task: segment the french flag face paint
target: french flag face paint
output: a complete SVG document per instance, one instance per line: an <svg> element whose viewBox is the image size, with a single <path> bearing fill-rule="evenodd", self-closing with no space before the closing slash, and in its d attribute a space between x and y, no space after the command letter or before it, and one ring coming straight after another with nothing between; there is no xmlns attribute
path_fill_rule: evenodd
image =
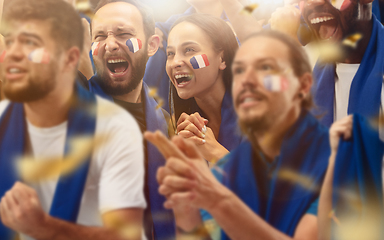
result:
<svg viewBox="0 0 384 240"><path fill-rule="evenodd" d="M135 53L141 49L142 47L142 43L140 39L134 38L132 38L128 40L127 39L126 44L131 52L134 53Z"/></svg>
<svg viewBox="0 0 384 240"><path fill-rule="evenodd" d="M5 54L6 56L6 51L4 50L0 56L0 63L3 63L4 62Z"/></svg>
<svg viewBox="0 0 384 240"><path fill-rule="evenodd" d="M200 69L209 66L209 62L207 56L204 54L200 55L198 55L191 58L190 61L191 64L194 69Z"/></svg>
<svg viewBox="0 0 384 240"><path fill-rule="evenodd" d="M39 49L34 50L28 55L28 59L32 62L37 63L41 63L46 64L50 62L50 57L47 51L43 48L39 48Z"/></svg>
<svg viewBox="0 0 384 240"><path fill-rule="evenodd" d="M268 76L264 77L263 82L264 87L269 91L276 92L280 92L284 91L288 89L288 81L286 77L279 75L266 75Z"/></svg>
<svg viewBox="0 0 384 240"><path fill-rule="evenodd" d="M351 4L351 0L331 0L332 5L337 9L341 11L342 11L346 8Z"/></svg>
<svg viewBox="0 0 384 240"><path fill-rule="evenodd" d="M91 46L92 55L95 56L97 56L99 51L100 42L93 42Z"/></svg>

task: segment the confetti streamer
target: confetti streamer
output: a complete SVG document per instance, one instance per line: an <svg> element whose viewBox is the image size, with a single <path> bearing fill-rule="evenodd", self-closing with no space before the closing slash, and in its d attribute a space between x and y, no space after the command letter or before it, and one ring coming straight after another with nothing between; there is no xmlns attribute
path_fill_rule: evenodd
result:
<svg viewBox="0 0 384 240"><path fill-rule="evenodd" d="M343 45L349 46L353 48L356 48L359 41L362 39L363 35L359 33L355 33L355 34L350 35L345 38L342 42Z"/></svg>
<svg viewBox="0 0 384 240"><path fill-rule="evenodd" d="M28 55L28 58L31 62L38 63L48 64L50 61L50 57L47 51L43 48L39 48L34 50Z"/></svg>
<svg viewBox="0 0 384 240"><path fill-rule="evenodd" d="M135 53L141 49L142 47L142 43L140 39L134 38L132 38L128 40L127 39L126 44L131 52L134 53Z"/></svg>
<svg viewBox="0 0 384 240"><path fill-rule="evenodd" d="M333 210L329 213L328 217L332 219L337 225L340 225L340 221L338 219L335 215L334 210Z"/></svg>
<svg viewBox="0 0 384 240"><path fill-rule="evenodd" d="M255 3L256 4L251 4L244 7L240 12L240 14L247 15L251 15L253 11L257 8L258 8L259 5Z"/></svg>
<svg viewBox="0 0 384 240"><path fill-rule="evenodd" d="M95 56L97 56L99 51L100 42L93 42L91 46L92 55Z"/></svg>
<svg viewBox="0 0 384 240"><path fill-rule="evenodd" d="M60 175L66 175L72 172L78 168L83 162L91 152L94 148L97 149L109 139L108 136L91 137L89 136L84 136L73 138L70 142L70 146L71 152L63 159L61 156L48 158L43 160L37 161L32 157L23 157L18 160L17 165L18 170L21 177L24 181L29 182L36 182L51 179L56 177Z"/></svg>
<svg viewBox="0 0 384 240"><path fill-rule="evenodd" d="M156 106L156 110L160 108L162 108L163 104L164 106L164 101L161 99L158 100L158 105Z"/></svg>
<svg viewBox="0 0 384 240"><path fill-rule="evenodd" d="M284 76L278 75L267 75L263 80L264 87L269 91L275 92L279 92L284 91L288 89L288 81Z"/></svg>
<svg viewBox="0 0 384 240"><path fill-rule="evenodd" d="M3 63L5 58L6 53L5 49L0 56L0 63Z"/></svg>
<svg viewBox="0 0 384 240"><path fill-rule="evenodd" d="M201 54L203 55L198 55L193 57L190 59L190 63L191 63L193 68L196 69L200 69L209 66L209 62L207 57L206 54Z"/></svg>
<svg viewBox="0 0 384 240"><path fill-rule="evenodd" d="M278 174L278 178L285 180L290 181L297 184L301 185L303 188L314 191L318 189L319 187L313 185L313 180L307 176L303 175L291 170L287 169L282 169Z"/></svg>

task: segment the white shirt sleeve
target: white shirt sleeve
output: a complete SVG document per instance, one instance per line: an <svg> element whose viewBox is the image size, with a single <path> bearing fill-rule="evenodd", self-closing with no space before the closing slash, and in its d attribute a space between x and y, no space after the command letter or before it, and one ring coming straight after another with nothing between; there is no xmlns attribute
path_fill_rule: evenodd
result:
<svg viewBox="0 0 384 240"><path fill-rule="evenodd" d="M98 108L96 130L96 134L108 134L109 140L103 145L99 149L95 149L94 155L99 173L99 209L102 214L108 211L126 208L145 208L146 204L144 194L144 166L143 137L138 125L133 117L125 110L116 105L98 97Z"/></svg>

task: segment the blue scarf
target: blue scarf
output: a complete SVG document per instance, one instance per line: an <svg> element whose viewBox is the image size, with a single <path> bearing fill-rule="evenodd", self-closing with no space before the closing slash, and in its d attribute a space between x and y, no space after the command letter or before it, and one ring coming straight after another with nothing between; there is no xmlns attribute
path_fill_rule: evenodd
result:
<svg viewBox="0 0 384 240"><path fill-rule="evenodd" d="M166 200L164 196L160 195L158 191L159 186L156 179L156 175L157 169L165 164L165 160L155 146L148 142L146 142L147 146L147 154L148 164L147 181L149 189L149 203L152 215L154 232L154 237L159 240L164 239L172 239L175 235L175 226L173 212L170 210L164 209L163 204ZM146 84L143 81L144 96L142 96L145 104L145 108L146 126L147 130L152 132L159 130L168 137L168 130L164 115L161 109L156 109L158 103L148 94L149 90ZM93 76L89 81L89 90L108 100L113 101L113 98L105 93L97 83L96 80L97 76Z"/></svg>
<svg viewBox="0 0 384 240"><path fill-rule="evenodd" d="M383 82L384 64L384 59L383 55L384 51L384 28L374 15L372 16L373 26L371 37L360 66L352 82L349 97L348 114L358 113L370 117L379 115L381 92ZM321 121L325 126L330 126L334 120L334 107L335 85L335 64L325 64L318 61L313 71L316 82L314 86L315 103L320 109L314 114L326 114Z"/></svg>
<svg viewBox="0 0 384 240"><path fill-rule="evenodd" d="M253 157L254 150L249 142L244 142L237 148L224 158L222 183L231 190L248 206L257 214L272 226L290 236L293 236L295 230L300 220L306 213L311 204L318 198L319 192L319 186L321 185L327 166L330 153L328 136L328 130L317 121L311 114L304 112L286 134L282 144L280 156L276 158L272 164L265 163L256 165L260 174L256 176L254 171L255 161ZM282 170L289 170L306 177L310 179L310 189L302 187L301 185L278 177ZM230 238L222 231L222 240Z"/></svg>
<svg viewBox="0 0 384 240"><path fill-rule="evenodd" d="M224 96L221 107L221 122L219 131L218 142L222 145L229 151L235 149L240 143L246 139L245 136L242 135L237 123L237 115L234 109L231 94L227 91Z"/></svg>
<svg viewBox="0 0 384 240"><path fill-rule="evenodd" d="M376 229L381 235L379 239L384 239L382 228L384 221L382 173L382 164L384 149L384 144L379 138L378 132L373 129L368 120L361 116L356 114L353 118L353 134L352 139L346 141L341 139L336 158L333 182L333 206L336 216L342 225L345 220L352 221L355 226L351 226L351 229L357 229L361 228L361 223L367 222L371 225L376 224ZM336 231L337 227L333 221L332 228L332 232ZM352 195L352 198L345 198ZM332 239L336 239L334 235Z"/></svg>
<svg viewBox="0 0 384 240"><path fill-rule="evenodd" d="M16 159L24 154L26 143L25 141L27 132L24 108L22 103L11 102L2 115L0 119L0 192L1 197L10 189L16 181L20 181L15 164ZM90 156L87 159L76 171L68 175L60 177L56 188L52 205L50 211L50 215L71 222L76 222L79 210L84 187L87 178ZM96 117L90 114L89 107L96 107L96 100L94 95L88 92L78 85L76 88L76 103L70 109L68 115L68 125L65 146L65 154L71 151L69 141L74 137L94 134L96 123ZM13 239L15 233L0 223L0 239L4 240Z"/></svg>

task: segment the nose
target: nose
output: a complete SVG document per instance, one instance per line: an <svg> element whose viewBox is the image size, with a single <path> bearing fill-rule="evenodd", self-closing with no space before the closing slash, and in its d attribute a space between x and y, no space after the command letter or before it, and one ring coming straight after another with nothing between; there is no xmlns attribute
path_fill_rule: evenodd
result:
<svg viewBox="0 0 384 240"><path fill-rule="evenodd" d="M108 34L108 35L105 41L105 49L106 51L111 53L119 50L119 45L117 40L113 34Z"/></svg>
<svg viewBox="0 0 384 240"><path fill-rule="evenodd" d="M171 61L170 64L171 68L177 68L181 67L185 65L185 60L180 54L176 54L176 52L173 58L174 59L168 60Z"/></svg>
<svg viewBox="0 0 384 240"><path fill-rule="evenodd" d="M241 79L241 85L245 87L246 86L250 86L254 87L258 85L259 85L260 78L256 72L252 67L248 67L245 71L245 72L242 78Z"/></svg>

